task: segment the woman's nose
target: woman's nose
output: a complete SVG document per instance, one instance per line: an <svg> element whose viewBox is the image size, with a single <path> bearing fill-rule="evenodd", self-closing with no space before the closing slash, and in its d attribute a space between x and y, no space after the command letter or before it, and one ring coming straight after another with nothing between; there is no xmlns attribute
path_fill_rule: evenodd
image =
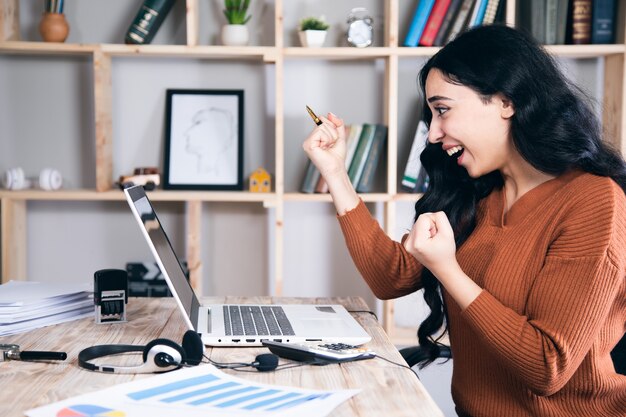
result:
<svg viewBox="0 0 626 417"><path fill-rule="evenodd" d="M433 144L437 143L442 141L442 140L445 135L438 123L434 123L432 121L429 128L428 137L428 141Z"/></svg>

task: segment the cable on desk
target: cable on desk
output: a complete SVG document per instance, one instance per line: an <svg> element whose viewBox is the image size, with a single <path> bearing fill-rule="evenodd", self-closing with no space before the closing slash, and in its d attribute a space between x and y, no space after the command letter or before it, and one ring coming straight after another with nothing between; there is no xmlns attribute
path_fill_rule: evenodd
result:
<svg viewBox="0 0 626 417"><path fill-rule="evenodd" d="M419 380L420 378L419 376L410 366L395 362L391 360L376 354L376 356L375 357L383 360L392 364L400 367L409 369Z"/></svg>

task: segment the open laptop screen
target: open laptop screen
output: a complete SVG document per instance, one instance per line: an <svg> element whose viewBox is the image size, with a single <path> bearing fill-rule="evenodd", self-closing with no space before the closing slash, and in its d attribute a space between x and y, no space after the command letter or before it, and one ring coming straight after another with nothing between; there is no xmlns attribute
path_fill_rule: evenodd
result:
<svg viewBox="0 0 626 417"><path fill-rule="evenodd" d="M194 329L197 329L197 322L199 302L186 278L182 268L177 257L165 232L162 227L154 210L144 191L143 187L139 186L135 186L125 190L126 195L134 215L141 227L157 262L166 280L169 280L171 290L176 293L175 297L182 305L189 318Z"/></svg>

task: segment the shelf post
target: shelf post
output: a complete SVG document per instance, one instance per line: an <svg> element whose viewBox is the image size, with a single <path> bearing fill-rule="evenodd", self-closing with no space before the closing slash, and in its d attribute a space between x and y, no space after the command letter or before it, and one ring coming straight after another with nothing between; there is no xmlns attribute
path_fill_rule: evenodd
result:
<svg viewBox="0 0 626 417"><path fill-rule="evenodd" d="M284 47L283 32L284 28L283 9L283 0L275 0L275 47L280 49Z"/></svg>
<svg viewBox="0 0 626 417"><path fill-rule="evenodd" d="M199 28L198 0L186 0L186 38L187 46L198 46Z"/></svg>
<svg viewBox="0 0 626 417"><path fill-rule="evenodd" d="M609 55L605 58L604 79L604 91L602 115L602 123L604 136L614 144L616 148L621 150L622 155L626 155L626 142L623 137L622 124L626 122L626 109L624 105L624 96L626 93L626 85L623 80L626 75L624 60L624 53L621 54Z"/></svg>
<svg viewBox="0 0 626 417"><path fill-rule="evenodd" d="M20 40L19 19L19 0L0 0L0 42L5 41L16 41Z"/></svg>
<svg viewBox="0 0 626 417"><path fill-rule="evenodd" d="M384 45L390 47L397 47L398 45L399 28L398 21L398 0L386 0L385 5L386 12L385 13L385 36Z"/></svg>
<svg viewBox="0 0 626 417"><path fill-rule="evenodd" d="M388 201L384 203L384 211L383 215L384 229L388 235L393 239L393 236L396 225L397 206L395 201ZM394 300L385 300L383 303L383 320L382 325L385 331L391 339L393 337L395 325L394 320Z"/></svg>
<svg viewBox="0 0 626 417"><path fill-rule="evenodd" d="M2 285L10 280L27 280L27 266L26 255L27 251L26 236L26 201L7 198L2 198L0 206L0 230L2 230L1 253L0 261L2 270L1 281Z"/></svg>
<svg viewBox="0 0 626 417"><path fill-rule="evenodd" d="M196 294L200 297L204 295L203 290L202 252L201 236L202 216L202 201L186 201L186 255L188 266L190 283Z"/></svg>
<svg viewBox="0 0 626 417"><path fill-rule="evenodd" d="M113 179L112 170L112 111L111 88L111 56L106 54L98 47L94 52L93 59L94 81L94 101L96 148L96 190L100 192L108 190L112 188Z"/></svg>

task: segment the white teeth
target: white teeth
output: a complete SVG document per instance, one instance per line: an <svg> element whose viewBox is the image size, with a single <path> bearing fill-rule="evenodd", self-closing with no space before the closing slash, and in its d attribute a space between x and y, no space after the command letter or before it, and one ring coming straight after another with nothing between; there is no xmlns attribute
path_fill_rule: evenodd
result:
<svg viewBox="0 0 626 417"><path fill-rule="evenodd" d="M449 156L451 156L458 152L460 152L463 148L462 146L458 145L454 147L449 149L446 151Z"/></svg>

